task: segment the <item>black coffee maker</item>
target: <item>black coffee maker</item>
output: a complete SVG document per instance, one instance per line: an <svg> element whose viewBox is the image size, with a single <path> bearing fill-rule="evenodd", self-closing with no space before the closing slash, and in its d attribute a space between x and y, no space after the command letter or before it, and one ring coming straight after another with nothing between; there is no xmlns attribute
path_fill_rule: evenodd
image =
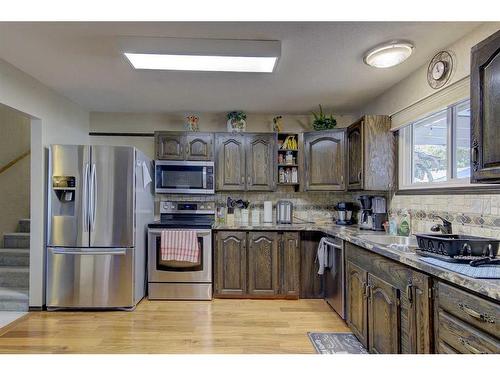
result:
<svg viewBox="0 0 500 375"><path fill-rule="evenodd" d="M383 224L387 219L386 198L381 196L361 195L358 199L361 205L361 212L360 217L359 228L368 230L383 231L384 229Z"/></svg>
<svg viewBox="0 0 500 375"><path fill-rule="evenodd" d="M334 222L338 225L351 225L355 223L355 219L353 213L358 207L352 202L338 202L334 207L337 212L338 219Z"/></svg>

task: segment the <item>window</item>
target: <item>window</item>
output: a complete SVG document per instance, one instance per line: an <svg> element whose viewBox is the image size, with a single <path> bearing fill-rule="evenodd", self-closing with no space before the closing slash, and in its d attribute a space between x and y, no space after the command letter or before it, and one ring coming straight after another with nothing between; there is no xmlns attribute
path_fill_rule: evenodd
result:
<svg viewBox="0 0 500 375"><path fill-rule="evenodd" d="M463 185L469 184L470 172L470 104L468 100L460 102L440 111L412 123L400 130L399 163L399 171L400 189L429 188Z"/></svg>

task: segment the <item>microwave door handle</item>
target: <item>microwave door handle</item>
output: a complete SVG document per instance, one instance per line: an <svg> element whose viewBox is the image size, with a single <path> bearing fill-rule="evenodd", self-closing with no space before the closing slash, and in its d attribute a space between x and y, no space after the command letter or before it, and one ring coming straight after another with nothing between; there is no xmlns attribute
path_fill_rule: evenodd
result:
<svg viewBox="0 0 500 375"><path fill-rule="evenodd" d="M202 171L203 175L203 189L206 189L207 183L207 168L205 167L202 168L203 172Z"/></svg>

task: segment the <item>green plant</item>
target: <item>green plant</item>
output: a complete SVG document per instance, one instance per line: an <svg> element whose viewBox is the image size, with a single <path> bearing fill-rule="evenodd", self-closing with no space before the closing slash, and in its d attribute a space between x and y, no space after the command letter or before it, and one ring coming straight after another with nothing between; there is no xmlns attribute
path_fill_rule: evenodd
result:
<svg viewBox="0 0 500 375"><path fill-rule="evenodd" d="M319 114L312 112L312 114L314 117L313 126L314 130L322 130L333 129L336 125L337 124L336 120L331 113L328 117L323 112L322 107L323 106L319 105L319 110L320 108Z"/></svg>
<svg viewBox="0 0 500 375"><path fill-rule="evenodd" d="M242 121L246 121L247 116L244 112L240 111L232 111L227 114L227 119L230 120L234 120L238 122L244 120Z"/></svg>

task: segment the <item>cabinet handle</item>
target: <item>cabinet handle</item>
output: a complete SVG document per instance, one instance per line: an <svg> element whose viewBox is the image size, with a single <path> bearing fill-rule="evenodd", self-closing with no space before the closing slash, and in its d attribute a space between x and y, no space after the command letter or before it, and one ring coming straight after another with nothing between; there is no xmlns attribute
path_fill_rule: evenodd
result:
<svg viewBox="0 0 500 375"><path fill-rule="evenodd" d="M471 156L472 162L477 162L478 158L478 154L479 148L477 144L473 144L471 148Z"/></svg>
<svg viewBox="0 0 500 375"><path fill-rule="evenodd" d="M366 282L363 282L362 284L363 292L363 296L366 298L368 298L369 292L369 287Z"/></svg>
<svg viewBox="0 0 500 375"><path fill-rule="evenodd" d="M495 324L495 318L487 314L483 314L479 312L476 311L465 304L463 303L459 303L458 306L460 309L470 316L478 320L488 323Z"/></svg>
<svg viewBox="0 0 500 375"><path fill-rule="evenodd" d="M361 181L362 175L362 173L360 172L358 172L358 180Z"/></svg>
<svg viewBox="0 0 500 375"><path fill-rule="evenodd" d="M472 346L469 341L461 337L460 336L459 340L461 344L474 354L487 354Z"/></svg>
<svg viewBox="0 0 500 375"><path fill-rule="evenodd" d="M252 180L250 176L249 177L248 175L247 180L248 185L251 185L251 182Z"/></svg>
<svg viewBox="0 0 500 375"><path fill-rule="evenodd" d="M241 184L244 184L245 182L245 178L242 174L241 179Z"/></svg>
<svg viewBox="0 0 500 375"><path fill-rule="evenodd" d="M406 287L406 293L408 301L410 305L410 307L413 303L413 290L412 288L413 286L411 282L409 282Z"/></svg>
<svg viewBox="0 0 500 375"><path fill-rule="evenodd" d="M342 174L341 179L341 184L345 183L344 182L344 177Z"/></svg>

